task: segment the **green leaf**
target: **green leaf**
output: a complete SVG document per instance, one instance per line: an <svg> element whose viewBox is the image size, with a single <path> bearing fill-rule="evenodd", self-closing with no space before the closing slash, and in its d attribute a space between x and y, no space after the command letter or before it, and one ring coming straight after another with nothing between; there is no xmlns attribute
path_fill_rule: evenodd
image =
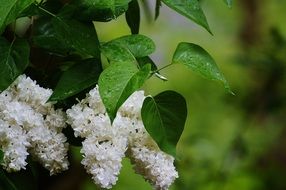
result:
<svg viewBox="0 0 286 190"><path fill-rule="evenodd" d="M93 25L92 24L88 25L83 24L75 20L65 20L58 17L57 17L52 20L52 23L58 40L59 40L65 45L63 46L68 46L75 50L84 55L88 55L92 56L96 58L100 58L99 43L97 36L96 31Z"/></svg>
<svg viewBox="0 0 286 190"><path fill-rule="evenodd" d="M66 9L62 9L60 13L52 19L48 17L44 17L36 20L34 27L34 35L32 39L34 44L39 47L43 48L47 50L51 53L66 55L71 52L76 52L86 57L91 56L100 59L99 43L96 31L92 23L86 24L81 23L75 20L64 18L68 15L70 10Z"/></svg>
<svg viewBox="0 0 286 190"><path fill-rule="evenodd" d="M132 53L134 57L138 58L139 57L143 57L147 56L151 54L155 51L155 45L153 41L149 38L143 35L137 34L135 35L131 35L123 36L119 38L113 40L108 43L115 43L123 47L125 47Z"/></svg>
<svg viewBox="0 0 286 190"><path fill-rule="evenodd" d="M159 94L154 97L150 97L145 98L141 111L142 120L147 131L156 142L161 150L165 152L174 156L176 155L176 146L184 129L185 122L187 117L187 106L184 97L176 92L172 91L166 91Z"/></svg>
<svg viewBox="0 0 286 190"><path fill-rule="evenodd" d="M32 4L34 0L0 0L0 33L2 33L4 28L9 24L15 20L16 20L23 10L27 8L28 6Z"/></svg>
<svg viewBox="0 0 286 190"><path fill-rule="evenodd" d="M160 8L162 5L161 0L156 0L155 11L155 21L159 16L160 12Z"/></svg>
<svg viewBox="0 0 286 190"><path fill-rule="evenodd" d="M74 65L62 74L62 75L54 91L49 100L50 101L56 101L63 100L80 92L85 89L94 85L98 82L99 75L102 71L101 67L101 63L99 60L95 59L88 59L80 62Z"/></svg>
<svg viewBox="0 0 286 190"><path fill-rule="evenodd" d="M0 87L0 91L2 91L9 87L12 82L20 75L24 72L29 63L29 57L30 51L28 43L24 40L15 39L10 45L4 38L0 38Z"/></svg>
<svg viewBox="0 0 286 190"><path fill-rule="evenodd" d="M224 0L224 1L228 6L230 9L232 6L232 0Z"/></svg>
<svg viewBox="0 0 286 190"><path fill-rule="evenodd" d="M90 22L91 21L97 21L106 22L116 18L128 10L128 3L132 0L103 0L105 1L99 0L76 0L72 3L77 7L77 12L80 12L80 17L77 18L78 20Z"/></svg>
<svg viewBox="0 0 286 190"><path fill-rule="evenodd" d="M139 5L137 0L133 0L129 3L127 12L125 14L126 19L127 23L131 30L132 35L133 34L137 34L139 33L140 23L140 10Z"/></svg>
<svg viewBox="0 0 286 190"><path fill-rule="evenodd" d="M50 51L49 52L53 54L53 53L62 55L66 55L73 50L73 49L67 46L53 34L51 33L52 34L44 35L34 36L32 39L35 46L43 48L45 49Z"/></svg>
<svg viewBox="0 0 286 190"><path fill-rule="evenodd" d="M183 64L187 66L190 69L208 79L218 81L222 83L224 85L225 89L232 93L231 91L228 83L219 69L211 55L201 47L195 44L183 42L181 42L177 47L175 52L173 56L173 60L172 63L175 64Z"/></svg>
<svg viewBox="0 0 286 190"><path fill-rule="evenodd" d="M151 67L149 64L144 66L140 71L135 64L131 62L124 62L126 63L120 62L122 63L116 63L112 64L106 69L102 73L99 78L99 91L108 114L112 122L116 116L117 111L119 108L131 94L141 87L148 78L150 73Z"/></svg>
<svg viewBox="0 0 286 190"><path fill-rule="evenodd" d="M109 42L102 44L101 49L102 54L112 63L123 62L132 62L136 64L136 58L139 58L144 57L154 52L155 48L155 45L153 41L149 38L145 36L141 35L127 35L129 36L124 36L113 40Z"/></svg>
<svg viewBox="0 0 286 190"><path fill-rule="evenodd" d="M165 4L180 14L192 20L199 25L203 27L209 32L211 33L207 20L204 14L198 1L199 0L162 0Z"/></svg>
<svg viewBox="0 0 286 190"><path fill-rule="evenodd" d="M59 54L62 55L66 55L70 52L73 51L73 48L69 46L57 36L55 30L53 26L50 18L40 18L35 21L33 29L34 35L32 39L33 42L35 46L43 48L47 50L51 53Z"/></svg>
<svg viewBox="0 0 286 190"><path fill-rule="evenodd" d="M125 62L131 62L136 63L136 59L135 58L132 54L126 47L120 46L121 45L116 43L110 42L106 42L108 43L103 44L100 49L102 54L112 63Z"/></svg>

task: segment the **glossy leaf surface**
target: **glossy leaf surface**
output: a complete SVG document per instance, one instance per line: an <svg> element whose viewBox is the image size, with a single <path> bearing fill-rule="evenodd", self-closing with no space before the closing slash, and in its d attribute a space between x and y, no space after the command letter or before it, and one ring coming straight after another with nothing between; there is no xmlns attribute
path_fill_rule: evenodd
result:
<svg viewBox="0 0 286 190"><path fill-rule="evenodd" d="M163 151L174 156L176 155L176 146L184 129L184 127L187 115L187 107L186 102L183 96L176 92L172 91L166 91L159 94L154 97L147 97L144 101L141 112L142 119L145 127L148 132L156 142L162 151Z"/></svg>

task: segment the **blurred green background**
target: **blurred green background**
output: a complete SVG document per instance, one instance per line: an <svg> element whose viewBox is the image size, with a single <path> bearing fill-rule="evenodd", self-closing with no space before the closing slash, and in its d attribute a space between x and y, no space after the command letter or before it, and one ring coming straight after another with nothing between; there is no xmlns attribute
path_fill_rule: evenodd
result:
<svg viewBox="0 0 286 190"><path fill-rule="evenodd" d="M154 95L164 90L171 89L178 91L186 98L189 112L184 132L177 146L177 151L179 158L176 164L180 176L170 189L180 190L286 190L286 184L286 71L286 0L235 0L233 8L229 9L221 0L200 0L214 35L210 35L207 31L167 8L163 6L158 20L154 21L153 16L154 2L149 0L149 9L141 4L142 18L140 32L152 38L158 47L152 56L159 68L170 63L177 44L182 41L190 42L198 44L205 48L214 58L226 77L236 95L232 96L225 91L221 85L204 79L179 65L175 65L163 70L162 74L168 78L167 83L155 78L150 79L145 85L146 94ZM147 190L152 188L142 177L134 173L128 159L126 159L117 184L113 189L120 190L130 189ZM130 33L123 15L110 23L95 23L99 38L106 41ZM78 176L67 178L70 184L72 180L79 182L74 189L91 190L97 189L81 167L78 162L81 158L78 147L72 148L74 162L77 162L71 172L77 171ZM63 183L57 188L65 189Z"/></svg>

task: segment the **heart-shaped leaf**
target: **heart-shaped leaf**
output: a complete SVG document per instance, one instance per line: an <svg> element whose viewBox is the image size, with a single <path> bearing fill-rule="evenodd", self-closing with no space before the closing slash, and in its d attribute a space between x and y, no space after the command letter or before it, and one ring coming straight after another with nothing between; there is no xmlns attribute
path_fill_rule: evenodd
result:
<svg viewBox="0 0 286 190"><path fill-rule="evenodd" d="M174 156L176 155L176 146L184 129L184 127L187 115L187 106L184 97L176 92L172 91L166 91L159 94L154 97L148 96L150 97L145 98L141 111L142 120L146 129L151 136L156 142L162 151L163 151Z"/></svg>
<svg viewBox="0 0 286 190"><path fill-rule="evenodd" d="M209 53L206 51L201 47L195 44L183 42L181 42L177 47L175 52L173 56L173 60L172 63L175 64L182 64L188 66L186 67L208 79L217 81L221 82L224 86L226 90L227 90L231 93L230 87L228 83L216 64L216 63Z"/></svg>
<svg viewBox="0 0 286 190"><path fill-rule="evenodd" d="M132 62L121 62L112 64L102 72L99 78L99 91L108 114L109 114L111 121L113 121L116 115L117 111L120 107L130 95L141 87L148 78L150 74L151 69L151 65L146 65L141 69L139 70L136 65Z"/></svg>

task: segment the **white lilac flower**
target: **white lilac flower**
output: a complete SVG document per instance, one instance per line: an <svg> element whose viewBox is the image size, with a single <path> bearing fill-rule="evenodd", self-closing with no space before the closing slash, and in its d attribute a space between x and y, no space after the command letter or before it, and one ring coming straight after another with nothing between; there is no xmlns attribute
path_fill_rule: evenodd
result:
<svg viewBox="0 0 286 190"><path fill-rule="evenodd" d="M108 130L106 126L111 125L110 120L106 113L104 114L96 114L96 112L85 104L80 103L78 104L73 106L71 109L67 110L67 114L68 118L67 122L71 125L74 130L75 136L79 136L83 138L85 138L96 133L93 132L96 130L98 134L99 133L101 132L105 133L101 130Z"/></svg>
<svg viewBox="0 0 286 190"><path fill-rule="evenodd" d="M119 113L120 114L125 117L130 118L134 120L141 120L141 110L143 102L145 98L144 93L144 91L136 91L128 98L120 108L118 111Z"/></svg>
<svg viewBox="0 0 286 190"><path fill-rule="evenodd" d="M61 112L56 112L50 115L46 116L45 121L42 115L36 112L29 106L25 104L18 102L8 102L3 112L4 116L3 119L7 120L11 125L16 124L21 126L28 133L29 141L32 145L31 150L32 155L38 159L42 163L44 167L50 170L51 174L54 174L62 170L66 170L68 164L65 156L67 152L66 137L61 133L56 132L64 126L64 117L55 113L63 113Z"/></svg>
<svg viewBox="0 0 286 190"><path fill-rule="evenodd" d="M69 164L67 158L68 145L66 142L66 138L61 132L65 125L66 117L64 112L60 110L55 110L52 103L46 103L49 97L52 93L51 89L46 89L41 87L34 81L24 75L22 75L7 89L0 94L0 119L12 128L12 132L18 127L23 131L29 144L28 152L46 168L49 170L51 175L55 174L67 169ZM14 151L12 149L7 149L4 151L4 155L8 152ZM27 155L23 153L22 157L25 162ZM11 170L10 166L5 168L7 171ZM27 149L28 144L22 143ZM17 137L20 144L21 137ZM15 161L11 160L11 164ZM3 145L3 141L0 145Z"/></svg>
<svg viewBox="0 0 286 190"><path fill-rule="evenodd" d="M92 177L95 183L104 188L111 188L115 184L118 179L118 175L122 166L121 162L127 147L127 138L121 134L119 128L113 127L99 95L98 89L96 87L87 94L87 98L82 101L67 111L68 118L67 122L71 125L74 130L75 136L79 136L86 139L83 142L81 153L83 153L83 159L81 163L83 164L88 173L92 174Z"/></svg>
<svg viewBox="0 0 286 190"><path fill-rule="evenodd" d="M35 127L40 126L42 126L44 122L44 119L42 115L34 111L31 107L26 104L16 101L12 101L10 102L6 102L6 103L2 112L3 116L3 120L7 121L10 125L16 124L22 126L22 127L24 130L28 130Z"/></svg>
<svg viewBox="0 0 286 190"><path fill-rule="evenodd" d="M141 146L143 147L131 147L128 152L130 152L129 157L134 165L134 170L135 168L136 173L143 175L144 178L148 181L157 189L168 189L169 187L174 181L178 176L178 174L173 164L174 160L173 156L168 155L163 152L159 150L154 149L150 149L145 146Z"/></svg>
<svg viewBox="0 0 286 190"><path fill-rule="evenodd" d="M103 104L99 94L98 88L97 86L88 93L86 98L79 103L75 105L70 109L69 108L66 112L68 117L67 121L72 127L74 131L76 137L81 136L79 137L85 138L96 133L93 131L95 131L96 129L97 133L102 132L102 130L106 130L106 126L111 125L110 120L105 110L105 108ZM100 128L101 130L97 130Z"/></svg>
<svg viewBox="0 0 286 190"><path fill-rule="evenodd" d="M58 133L43 126L44 127L38 127L31 129L28 133L31 143L32 147L30 151L30 152L45 168L49 170L51 175L55 174L68 169L69 164L67 160L67 157L68 145L66 142L66 138L62 133Z"/></svg>
<svg viewBox="0 0 286 190"><path fill-rule="evenodd" d="M9 172L14 171L18 171L22 169L24 169L27 164L27 162L25 161L28 154L27 149L30 145L28 141L27 140L27 136L20 126L16 125L10 125L6 122L1 119L0 120L0 148L4 153L3 162L2 164L5 169Z"/></svg>
<svg viewBox="0 0 286 190"><path fill-rule="evenodd" d="M98 86L97 86L89 92L87 98L88 104L90 108L93 108L96 114L102 113L102 114L106 113L105 107L102 101L99 93Z"/></svg>
<svg viewBox="0 0 286 190"><path fill-rule="evenodd" d="M81 163L84 165L88 173L92 174L92 177L95 183L99 185L103 188L111 188L116 182L118 178L119 173L122 166L121 162L127 147L127 139L122 137L117 137L115 131L110 130L109 134L107 133L103 136L90 136L83 141L83 146L81 152L85 155Z"/></svg>
<svg viewBox="0 0 286 190"><path fill-rule="evenodd" d="M118 112L111 126L110 120L103 104L97 87L96 87L88 93L87 97L67 111L68 118L67 122L71 125L74 130L75 136L86 138L83 142L83 147L81 151L83 158L82 163L85 167L88 173L92 174L94 182L104 188L110 188L116 183L119 172L121 168L121 161L126 151L128 156L134 165L135 171L143 176L147 180L157 189L168 189L178 175L173 164L174 158L161 151L145 129L141 117L141 108L145 97L143 91L138 91L132 94L121 107Z"/></svg>
<svg viewBox="0 0 286 190"><path fill-rule="evenodd" d="M141 108L145 97L143 92L139 91L132 94L123 105L119 110L116 118L121 118L121 122L124 123L125 131L127 126L129 143L128 148L127 155L130 159L135 168L136 173L140 174L148 181L157 189L168 189L177 177L178 179L178 174L173 164L174 158L166 153L162 152L146 130L143 124L141 117Z"/></svg>
<svg viewBox="0 0 286 190"><path fill-rule="evenodd" d="M44 123L45 121L45 126L46 126L51 130L56 130L57 132L61 132L62 130L62 129L66 127L66 114L62 110L58 109L57 110L51 109L48 115L47 114Z"/></svg>
<svg viewBox="0 0 286 190"><path fill-rule="evenodd" d="M20 101L25 102L32 107L38 112L42 113L43 114L47 114L48 110L50 109L52 105L51 102L47 103L47 101L52 94L52 90L40 87L36 82L29 78L24 75L20 75L14 83L13 89L15 94L15 97Z"/></svg>

